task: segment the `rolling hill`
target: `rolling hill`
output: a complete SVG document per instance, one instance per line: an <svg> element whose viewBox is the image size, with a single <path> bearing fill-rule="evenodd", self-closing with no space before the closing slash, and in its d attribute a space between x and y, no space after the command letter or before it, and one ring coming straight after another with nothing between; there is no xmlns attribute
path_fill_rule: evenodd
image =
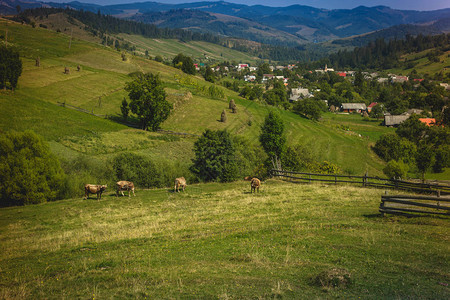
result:
<svg viewBox="0 0 450 300"><path fill-rule="evenodd" d="M195 138L164 138L159 134L132 129L112 121L59 106L58 102L76 106L97 114L118 118L121 101L126 95L124 84L132 79L129 75L138 72L151 72L159 74L166 87L168 98L175 106L173 113L163 125L163 129L199 135L206 129L228 129L231 133L245 137L252 143L257 144L261 124L270 108L256 102L240 99L235 92L224 89L226 99L212 99L197 91L195 86L202 85L207 87L211 84L198 77L185 75L178 70L157 62L129 54L127 61L122 61L120 53L102 45L73 38L69 49L70 35L2 20L0 30L4 30L8 22L8 44L20 48L24 69L19 81L19 87L14 93L1 91L0 98L0 129L5 130L19 130L32 129L46 138L59 157L71 160L81 155L105 161L115 155L127 151L143 154L171 164L178 163L178 169L187 171L193 154L191 150ZM316 123L302 118L290 112L280 110L286 125L289 144L301 143L312 149L319 159L337 163L346 173L381 175L382 162L371 152L369 145L375 137L386 129L368 124L354 125L352 134L341 130L332 123ZM231 98L235 99L240 113L230 114L226 124L217 121ZM35 67L35 59L40 55L41 67ZM70 67L70 74L63 74L64 67ZM81 71L76 71L76 65L81 65ZM358 136L359 131L364 137Z"/></svg>
<svg viewBox="0 0 450 300"><path fill-rule="evenodd" d="M385 6L366 7L362 6L351 9L337 9L329 10L300 5L293 5L285 7L273 7L258 5L251 6L220 1L173 4L166 4L155 2L144 2L103 6L78 2L60 3L51 2L43 3L32 1L6 0L1 2L0 13L12 14L16 12L16 5L21 3L22 9L40 6L65 8L69 7L74 9L88 11L156 24L161 27L176 28L188 28L199 32L212 33L228 37L240 38L277 45L300 45L309 42L321 42L370 33L398 25L428 25L450 17L450 8L432 11L395 10ZM449 29L436 26L432 29L441 33ZM427 29L423 28L423 33L428 33Z"/></svg>

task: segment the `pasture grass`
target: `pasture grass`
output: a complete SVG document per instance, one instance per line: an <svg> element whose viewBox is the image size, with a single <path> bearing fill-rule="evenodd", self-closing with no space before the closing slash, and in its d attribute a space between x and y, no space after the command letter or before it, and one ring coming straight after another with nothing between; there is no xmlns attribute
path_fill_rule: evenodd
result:
<svg viewBox="0 0 450 300"><path fill-rule="evenodd" d="M117 120L120 116L121 101L128 95L123 87L133 78L129 74L137 72L151 72L159 74L164 84L170 102L174 104L174 109L169 119L162 124L163 129L200 135L206 129L226 129L233 134L244 136L254 144L259 144L260 129L268 112L273 108L258 102L242 99L234 92L221 87L226 95L224 99L211 99L195 90L198 85L208 88L211 84L196 76L189 76L176 69L160 63L129 54L126 61L122 60L119 52L94 43L77 40L68 50L68 35L9 22L8 29L11 42L19 46L24 65L23 73L19 80L19 87L14 93L1 91L0 98L1 118L0 125L1 130L20 130L31 129L44 136L57 149L71 149L70 153L87 154L94 159L122 151L144 152L155 158L166 153L179 153L179 143L170 140L137 145L132 142L113 145L106 140L108 135L96 133L115 132L128 129L125 126L72 110L55 106L56 102L64 102L101 115L107 115ZM287 141L289 145L301 144L311 150L319 161L327 160L339 166L343 173L361 175L368 172L370 176L383 176L382 170L384 163L374 155L370 147L380 135L391 130L378 125L377 121L364 121L358 116L325 114L320 122L314 122L287 111L278 109L285 123ZM228 108L229 99L234 99L238 108L238 114L232 114ZM182 156L171 158L183 162L192 158L192 153L189 149ZM227 111L228 121L224 123L218 121L223 108ZM41 67L36 68L33 62L38 52L41 58ZM183 144L191 150L194 139L188 138ZM62 74L65 66L71 67L71 74ZM135 138L136 132L127 132L130 141ZM0 30L5 29L5 21L0 19ZM81 71L76 71L76 65L81 65ZM171 151L172 145L177 150ZM58 147L54 142L61 143ZM166 41L170 44L176 41Z"/></svg>
<svg viewBox="0 0 450 300"><path fill-rule="evenodd" d="M381 217L378 212L381 190L344 186L303 185L270 180L263 183L260 194L250 194L249 182L217 183L189 185L185 193L174 193L169 189L137 190L137 197L115 197L109 189L100 201L91 198L84 200L80 198L31 206L0 209L0 270L1 298L191 298L241 299L298 298L417 298L449 299L448 218L422 216L411 218L392 216ZM338 287L316 285L316 277L325 272L337 269L349 273L350 284Z"/></svg>
<svg viewBox="0 0 450 300"><path fill-rule="evenodd" d="M119 34L120 37L137 47L137 52L144 56L146 50L148 50L150 56L154 57L158 55L170 60L178 54L181 53L192 57L196 61L202 61L206 63L212 63L220 61L234 61L238 63L247 63L256 64L260 59L243 52L238 51L218 45L210 43L199 41L181 42L177 40L169 39L153 39L135 35L123 34Z"/></svg>

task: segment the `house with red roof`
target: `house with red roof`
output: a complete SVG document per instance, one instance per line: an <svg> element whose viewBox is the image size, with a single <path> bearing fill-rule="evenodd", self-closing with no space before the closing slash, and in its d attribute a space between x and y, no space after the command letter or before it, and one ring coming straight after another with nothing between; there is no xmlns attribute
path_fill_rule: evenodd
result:
<svg viewBox="0 0 450 300"><path fill-rule="evenodd" d="M435 118L419 118L419 122L420 121L430 127L430 126L434 126L436 125L436 121Z"/></svg>
<svg viewBox="0 0 450 300"><path fill-rule="evenodd" d="M370 113L373 107L377 105L379 103L375 102L372 102L372 104L371 102L367 108L367 111Z"/></svg>

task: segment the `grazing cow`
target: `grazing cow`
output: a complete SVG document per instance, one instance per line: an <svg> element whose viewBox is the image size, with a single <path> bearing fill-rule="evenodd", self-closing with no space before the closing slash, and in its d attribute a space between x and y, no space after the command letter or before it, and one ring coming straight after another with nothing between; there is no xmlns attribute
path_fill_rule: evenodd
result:
<svg viewBox="0 0 450 300"><path fill-rule="evenodd" d="M129 198L131 193L132 192L135 197L135 190L134 183L130 181L118 181L116 184L117 189L116 190L116 194L117 198L120 190L121 193L123 197L124 195L123 191L128 191L129 193Z"/></svg>
<svg viewBox="0 0 450 300"><path fill-rule="evenodd" d="M87 199L90 193L91 194L97 194L97 200L101 199L101 194L102 196L103 191L105 191L107 187L107 185L102 185L86 184L85 187L85 198L83 199Z"/></svg>
<svg viewBox="0 0 450 300"><path fill-rule="evenodd" d="M251 192L252 194L254 190L256 194L257 190L259 193L259 188L261 184L260 180L259 179L255 177L256 178L252 178L251 183Z"/></svg>
<svg viewBox="0 0 450 300"><path fill-rule="evenodd" d="M176 178L175 181L175 185L174 190L175 192L179 192L179 188L182 187L183 192L184 191L186 186L187 186L186 181L184 177L179 177L181 178Z"/></svg>
<svg viewBox="0 0 450 300"><path fill-rule="evenodd" d="M252 181L250 180L254 177L248 176L244 177L244 180L247 181Z"/></svg>

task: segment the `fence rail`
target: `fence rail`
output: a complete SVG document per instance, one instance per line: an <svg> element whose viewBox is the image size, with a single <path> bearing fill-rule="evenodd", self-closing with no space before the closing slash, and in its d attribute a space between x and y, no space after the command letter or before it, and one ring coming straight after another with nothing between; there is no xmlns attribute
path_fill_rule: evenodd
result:
<svg viewBox="0 0 450 300"><path fill-rule="evenodd" d="M93 115L99 117L103 118L107 118L109 116L105 114L105 115L96 114L93 112L93 108L91 111L75 106L68 104L64 102L57 102L57 105L82 112Z"/></svg>
<svg viewBox="0 0 450 300"><path fill-rule="evenodd" d="M383 216L387 213L392 214L402 214L400 215L408 214L408 215L420 213L421 214L430 214L450 216L450 197L415 196L401 195L383 195L381 199L379 210Z"/></svg>
<svg viewBox="0 0 450 300"><path fill-rule="evenodd" d="M392 180L376 177L363 176L345 175L317 174L311 173L297 172L273 169L271 171L272 176L278 177L292 181L308 182L310 183L315 181L319 182L332 183L336 184L341 183L362 185L364 187L388 188L393 189L411 191L421 193L429 193L437 195L450 195L450 186L426 183L419 183L396 180Z"/></svg>

